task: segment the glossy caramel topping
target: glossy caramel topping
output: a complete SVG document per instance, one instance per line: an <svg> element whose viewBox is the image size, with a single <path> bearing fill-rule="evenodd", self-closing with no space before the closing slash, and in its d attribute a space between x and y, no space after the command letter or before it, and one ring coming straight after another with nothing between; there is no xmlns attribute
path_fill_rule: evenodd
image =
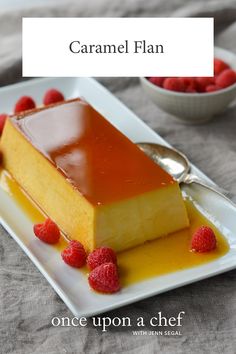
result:
<svg viewBox="0 0 236 354"><path fill-rule="evenodd" d="M14 123L37 150L53 163L56 167L81 194L94 205L101 205L124 199L175 183L171 176L153 162L135 145L88 104L80 100L76 100L65 104L55 106L27 115L21 119L13 118Z"/></svg>

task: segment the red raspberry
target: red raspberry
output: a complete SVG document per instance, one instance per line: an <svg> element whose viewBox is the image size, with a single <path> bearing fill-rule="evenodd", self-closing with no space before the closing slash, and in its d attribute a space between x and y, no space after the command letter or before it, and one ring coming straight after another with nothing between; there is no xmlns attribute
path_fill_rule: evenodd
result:
<svg viewBox="0 0 236 354"><path fill-rule="evenodd" d="M164 88L168 90L180 92L184 92L185 90L185 85L182 79L180 78L176 78L172 77L174 78L167 78L164 80L163 87Z"/></svg>
<svg viewBox="0 0 236 354"><path fill-rule="evenodd" d="M189 86L194 86L195 84L195 79L191 77L180 77L180 78L183 82L186 87Z"/></svg>
<svg viewBox="0 0 236 354"><path fill-rule="evenodd" d="M39 224L35 224L33 228L34 230L35 236L36 236L42 241L49 244L54 244L58 242L60 237L60 231L58 227L51 219L47 218L44 223Z"/></svg>
<svg viewBox="0 0 236 354"><path fill-rule="evenodd" d="M116 264L117 264L117 258L115 253L111 248L107 247L101 247L96 249L91 253L90 253L87 259L87 265L90 270L92 270L104 263L106 263L110 262Z"/></svg>
<svg viewBox="0 0 236 354"><path fill-rule="evenodd" d="M197 77L195 80L198 93L199 92L204 92L206 91L206 87L210 85L214 84L214 78L212 77Z"/></svg>
<svg viewBox="0 0 236 354"><path fill-rule="evenodd" d="M5 124L6 118L7 120L8 115L3 113L4 114L0 114L0 135L1 135Z"/></svg>
<svg viewBox="0 0 236 354"><path fill-rule="evenodd" d="M114 293L120 290L120 284L119 277L116 265L115 264L110 262L111 263L106 263L102 264L94 269L93 269L89 275L88 280L90 287L96 291L104 293Z"/></svg>
<svg viewBox="0 0 236 354"><path fill-rule="evenodd" d="M43 100L44 105L48 105L59 102L64 101L65 98L64 98L63 94L59 91L55 89L49 89L45 94Z"/></svg>
<svg viewBox="0 0 236 354"><path fill-rule="evenodd" d="M86 256L87 258L86 252L83 246L79 241L73 240L69 242L69 246L67 248L62 251L61 255L64 262L71 266L76 268L80 268L84 266L86 262Z"/></svg>
<svg viewBox="0 0 236 354"><path fill-rule="evenodd" d="M180 78L183 82L185 86L185 92L192 93L196 93L197 91L197 87L196 83L195 78L189 77L184 77Z"/></svg>
<svg viewBox="0 0 236 354"><path fill-rule="evenodd" d="M181 79L185 86L187 86L191 84L192 79L189 77L181 77L178 79Z"/></svg>
<svg viewBox="0 0 236 354"><path fill-rule="evenodd" d="M162 87L163 85L163 83L165 79L165 77L150 77L149 80L151 83L157 86Z"/></svg>
<svg viewBox="0 0 236 354"><path fill-rule="evenodd" d="M27 96L22 96L17 102L14 109L14 113L19 113L28 110L33 109L37 106L36 105L34 101L31 97Z"/></svg>
<svg viewBox="0 0 236 354"><path fill-rule="evenodd" d="M203 252L208 252L214 250L216 247L216 243L217 243L215 235L213 231L210 227L205 226L201 226L193 235L191 242L191 248L193 251L202 253Z"/></svg>
<svg viewBox="0 0 236 354"><path fill-rule="evenodd" d="M210 85L208 86L207 86L205 91L208 92L213 92L217 91L221 89L219 86L215 85Z"/></svg>
<svg viewBox="0 0 236 354"><path fill-rule="evenodd" d="M216 81L216 85L220 86L221 88L225 88L229 86L234 84L236 81L236 72L231 69L227 69L223 71L216 77L215 83Z"/></svg>
<svg viewBox="0 0 236 354"><path fill-rule="evenodd" d="M227 65L224 61L220 60L222 59L214 58L214 73L215 75L219 75L220 73L226 69L229 69L230 68L228 64Z"/></svg>

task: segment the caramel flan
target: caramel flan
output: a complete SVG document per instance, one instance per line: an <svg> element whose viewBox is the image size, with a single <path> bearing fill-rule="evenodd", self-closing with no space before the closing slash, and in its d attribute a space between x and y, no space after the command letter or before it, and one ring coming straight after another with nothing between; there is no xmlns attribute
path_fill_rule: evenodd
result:
<svg viewBox="0 0 236 354"><path fill-rule="evenodd" d="M187 213L179 186L170 175L152 161L133 143L110 123L92 107L81 99L76 99L9 118L5 126L1 140L0 147L3 153L3 160L4 166L23 189L47 215L57 223L68 238L76 239L82 242L89 251L102 245L111 246L115 251L120 251L171 233L189 226Z"/></svg>

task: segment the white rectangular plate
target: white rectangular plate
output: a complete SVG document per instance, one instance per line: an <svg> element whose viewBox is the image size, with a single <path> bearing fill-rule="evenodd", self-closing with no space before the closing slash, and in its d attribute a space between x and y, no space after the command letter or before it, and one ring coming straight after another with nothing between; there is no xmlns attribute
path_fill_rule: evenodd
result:
<svg viewBox="0 0 236 354"><path fill-rule="evenodd" d="M191 196L217 220L217 226L221 229L228 240L231 249L226 255L210 263L200 266L149 279L124 288L119 293L112 295L100 295L90 290L84 275L76 270L65 265L61 260L60 254L51 247L38 241L33 235L32 223L13 199L0 188L0 221L3 226L16 241L38 268L75 316L90 316L111 310L116 308L169 290L190 283L227 271L236 267L236 208L230 203L213 193L196 186L184 189ZM167 145L167 143L101 85L93 79L87 78L55 78L51 79L37 79L6 87L0 89L1 111L10 112L17 99L23 95L31 95L40 103L45 90L54 87L62 90L66 98L83 97L120 130L134 142L143 141L155 142ZM202 178L211 182L206 176L193 166L193 171Z"/></svg>

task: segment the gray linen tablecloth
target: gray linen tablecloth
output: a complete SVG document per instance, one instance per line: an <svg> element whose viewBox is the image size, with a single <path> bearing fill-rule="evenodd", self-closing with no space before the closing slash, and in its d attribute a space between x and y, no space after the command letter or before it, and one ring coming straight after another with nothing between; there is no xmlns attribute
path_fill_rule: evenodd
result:
<svg viewBox="0 0 236 354"><path fill-rule="evenodd" d="M51 353L140 353L236 353L236 271L234 271L162 294L106 314L112 317L130 316L134 320L141 315L148 320L160 311L167 317L177 315L181 310L186 312L181 332L183 336L133 336L130 328L111 328L105 333L93 327L90 321L86 328L61 327L52 327L50 323L52 316L71 316L70 312L62 301L12 238L0 226L0 315L0 352L4 354L9 353L25 354L32 353L38 354ZM21 80L21 16L27 16L177 16L215 16L216 44L232 50L236 50L236 0L191 1L177 0L141 0L119 1L101 0L93 2L85 0L81 1L58 1L56 5L53 1L44 2L44 6L31 2L31 8L10 11L0 8L0 86ZM143 93L137 79L123 78L107 78L100 81L150 126L173 145L187 154L190 160L200 168L217 183L232 192L236 190L236 108L235 104L215 120L204 125L188 126L179 123L153 105Z"/></svg>

